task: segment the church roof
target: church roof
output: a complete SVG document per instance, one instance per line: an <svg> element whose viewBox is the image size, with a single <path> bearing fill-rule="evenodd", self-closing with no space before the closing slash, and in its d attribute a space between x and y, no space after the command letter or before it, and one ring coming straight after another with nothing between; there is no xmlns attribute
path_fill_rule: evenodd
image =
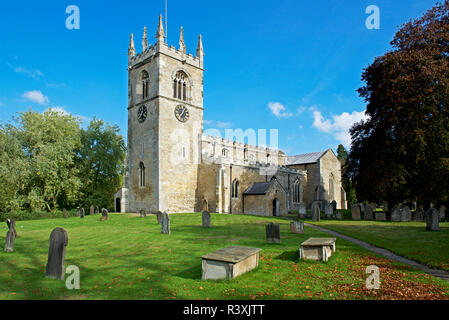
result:
<svg viewBox="0 0 449 320"><path fill-rule="evenodd" d="M326 151L322 151L318 152L303 154L292 156L288 156L286 160L286 165L292 165L307 164L316 163L324 154L327 150Z"/></svg>
<svg viewBox="0 0 449 320"><path fill-rule="evenodd" d="M245 190L243 194L246 195L264 195L269 188L271 184L271 182L254 182L249 188Z"/></svg>

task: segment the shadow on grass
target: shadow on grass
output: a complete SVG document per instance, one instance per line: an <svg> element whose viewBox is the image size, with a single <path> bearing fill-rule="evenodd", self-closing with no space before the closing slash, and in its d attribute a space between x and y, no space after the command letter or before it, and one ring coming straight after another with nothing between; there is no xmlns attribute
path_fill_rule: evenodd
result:
<svg viewBox="0 0 449 320"><path fill-rule="evenodd" d="M286 251L279 255L274 258L276 259L286 261L294 262L298 262L299 260L299 254L298 250L293 250L295 251Z"/></svg>

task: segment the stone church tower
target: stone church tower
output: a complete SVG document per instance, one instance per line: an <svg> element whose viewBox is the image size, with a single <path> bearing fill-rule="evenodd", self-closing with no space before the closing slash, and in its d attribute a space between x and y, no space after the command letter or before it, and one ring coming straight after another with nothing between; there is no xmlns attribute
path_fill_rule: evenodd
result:
<svg viewBox="0 0 449 320"><path fill-rule="evenodd" d="M199 146L203 128L203 48L200 34L196 56L188 54L184 41L182 27L181 30L178 49L166 43L163 26L162 17L160 15L155 45L148 45L147 30L145 26L142 43L142 52L136 55L133 34L131 38L128 51L129 60L128 67L128 176L126 206L120 211L137 212L144 208L148 211L193 212L198 199L197 190L199 155Z"/></svg>

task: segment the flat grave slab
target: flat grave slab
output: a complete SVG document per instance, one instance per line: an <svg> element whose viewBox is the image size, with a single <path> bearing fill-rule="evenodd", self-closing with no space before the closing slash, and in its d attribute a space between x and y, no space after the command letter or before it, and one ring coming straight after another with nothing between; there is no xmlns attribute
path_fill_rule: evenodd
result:
<svg viewBox="0 0 449 320"><path fill-rule="evenodd" d="M315 260L328 261L331 255L335 252L336 248L335 241L336 243L336 238L308 238L305 242L301 243L300 247L299 252L300 259L311 260Z"/></svg>
<svg viewBox="0 0 449 320"><path fill-rule="evenodd" d="M206 280L211 279L215 280L220 279L233 279L257 267L259 263L259 252L262 250L258 248L235 246L230 246L202 256L202 280Z"/></svg>

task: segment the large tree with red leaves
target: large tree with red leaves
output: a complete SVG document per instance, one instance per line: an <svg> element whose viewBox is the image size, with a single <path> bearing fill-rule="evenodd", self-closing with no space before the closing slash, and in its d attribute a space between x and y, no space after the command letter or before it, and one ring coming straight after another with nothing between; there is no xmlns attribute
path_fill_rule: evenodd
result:
<svg viewBox="0 0 449 320"><path fill-rule="evenodd" d="M396 34L392 42L392 50L377 59L363 71L362 79L366 84L357 91L367 102L366 113L370 118L355 125L351 130L353 142L348 159L348 173L354 183L358 196L361 200L376 201L385 200L391 204L404 201L418 201L426 207L432 202L436 204L449 200L449 0L439 3L420 18L404 24Z"/></svg>

